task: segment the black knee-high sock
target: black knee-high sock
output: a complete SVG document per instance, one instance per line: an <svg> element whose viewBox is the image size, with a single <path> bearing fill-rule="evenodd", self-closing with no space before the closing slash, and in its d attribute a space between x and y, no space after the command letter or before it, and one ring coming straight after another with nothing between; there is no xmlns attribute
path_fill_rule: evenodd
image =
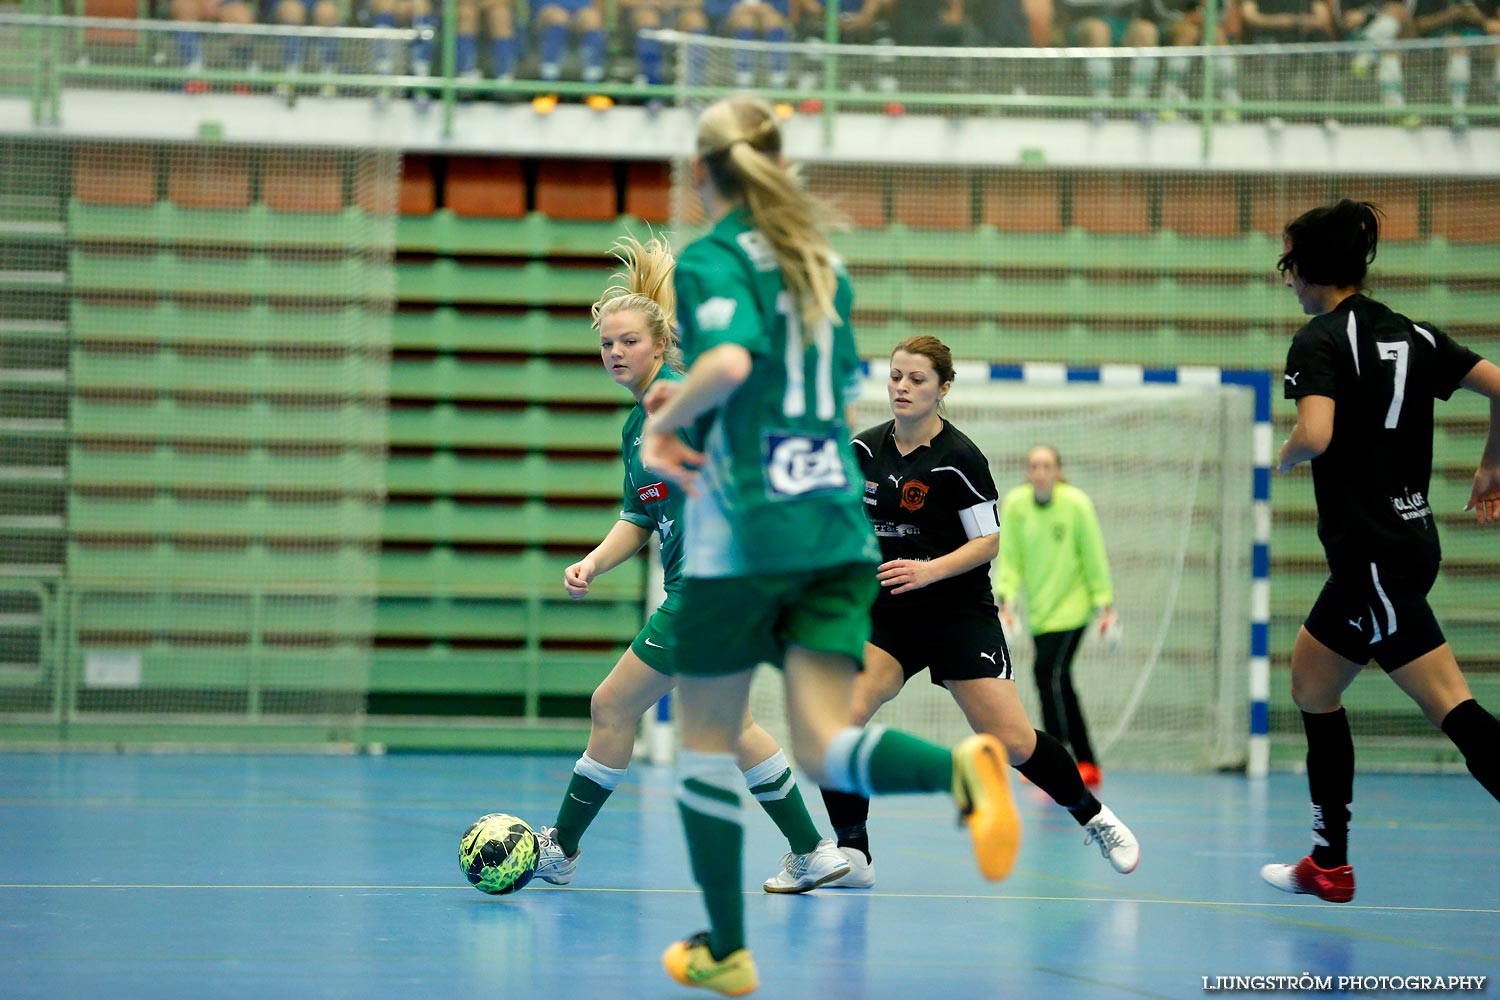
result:
<svg viewBox="0 0 1500 1000"><path fill-rule="evenodd" d="M1470 772L1493 797L1500 801L1500 722L1473 699L1468 699L1457 706L1442 720L1441 729L1463 753Z"/></svg>
<svg viewBox="0 0 1500 1000"><path fill-rule="evenodd" d="M866 825L869 811L869 800L862 795L819 788L837 839L837 846L857 849L863 852L868 860L872 860Z"/></svg>
<svg viewBox="0 0 1500 1000"><path fill-rule="evenodd" d="M1076 761L1056 738L1042 731L1036 731L1037 742L1032 756L1025 762L1016 766L1017 770L1071 813L1082 826L1100 813L1101 805L1083 783L1078 773Z"/></svg>
<svg viewBox="0 0 1500 1000"><path fill-rule="evenodd" d="M1301 713L1309 748L1306 759L1309 790L1313 808L1313 863L1325 869L1347 865L1348 830L1354 771L1354 749L1346 711L1341 708L1333 713Z"/></svg>

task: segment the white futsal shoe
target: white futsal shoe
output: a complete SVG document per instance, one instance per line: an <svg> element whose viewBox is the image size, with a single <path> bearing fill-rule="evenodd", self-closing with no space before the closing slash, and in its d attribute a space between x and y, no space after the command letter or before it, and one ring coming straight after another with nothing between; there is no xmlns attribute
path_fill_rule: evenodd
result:
<svg viewBox="0 0 1500 1000"><path fill-rule="evenodd" d="M1137 839L1125 824L1119 820L1108 806L1101 805L1101 811L1085 825L1086 843L1098 844L1102 854L1118 872L1126 874L1133 872L1139 863L1141 852Z"/></svg>
<svg viewBox="0 0 1500 1000"><path fill-rule="evenodd" d="M781 870L763 883L764 890L773 893L803 893L836 880L850 872L850 860L837 848L831 839L823 839L817 844L814 851L801 855L790 853L783 856Z"/></svg>
<svg viewBox="0 0 1500 1000"><path fill-rule="evenodd" d="M538 844L538 860L535 875L549 883L557 885L565 885L571 882L576 869L581 850L569 858L557 843L555 827L538 827L535 832Z"/></svg>
<svg viewBox="0 0 1500 1000"><path fill-rule="evenodd" d="M848 861L850 869L847 874L825 884L826 888L872 888L875 882L875 871L873 861L867 859L863 851L857 848L841 847L840 851Z"/></svg>

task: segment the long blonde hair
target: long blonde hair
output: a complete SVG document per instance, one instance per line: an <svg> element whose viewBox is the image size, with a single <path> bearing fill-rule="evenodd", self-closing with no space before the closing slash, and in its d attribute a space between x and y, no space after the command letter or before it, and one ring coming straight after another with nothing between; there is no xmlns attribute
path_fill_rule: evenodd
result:
<svg viewBox="0 0 1500 1000"><path fill-rule="evenodd" d="M626 311L640 312L655 343L662 347L664 362L674 371L681 372L683 368L676 330L675 293L672 281L676 261L666 240L654 237L643 243L628 235L619 239L609 251L624 265L591 308L592 327L598 331L605 316Z"/></svg>
<svg viewBox="0 0 1500 1000"><path fill-rule="evenodd" d="M786 286L798 302L807 325L825 319L837 325L840 321L834 304L837 282L827 231L841 220L833 207L806 191L794 172L781 166L782 137L776 115L769 102L749 96L736 96L717 101L703 112L698 125L697 152L718 192L727 199L745 201L756 227L771 245Z"/></svg>

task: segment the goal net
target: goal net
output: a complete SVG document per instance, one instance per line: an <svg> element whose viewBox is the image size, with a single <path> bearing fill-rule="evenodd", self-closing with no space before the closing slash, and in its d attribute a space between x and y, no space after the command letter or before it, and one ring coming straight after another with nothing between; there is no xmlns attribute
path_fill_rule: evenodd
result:
<svg viewBox="0 0 1500 1000"><path fill-rule="evenodd" d="M105 138L0 129L0 722L10 741L315 743L356 740L366 707L381 538L399 156L390 150L227 142L206 126L195 142L142 127ZM70 26L43 39L76 55L63 102L64 120L128 105L131 122L171 122L187 116L182 89L152 88L154 45L170 35L140 31L111 47ZM277 106L269 77L238 94L227 82L205 98L225 115ZM239 46L275 49L275 36L219 34L208 44L211 64Z"/></svg>
<svg viewBox="0 0 1500 1000"><path fill-rule="evenodd" d="M1061 453L1066 479L1089 495L1096 507L1107 550L1122 629L1121 643L1112 651L1091 635L1082 645L1074 665L1075 684L1102 766L1152 770L1200 770L1243 765L1247 747L1253 398L1248 390L1224 386L1145 386L1122 388L1082 382L1053 386L981 381L961 372L945 406L946 416L986 453L1000 494L1025 481L1025 453L1036 444L1051 444ZM950 694L921 673L879 711L876 721L947 745L971 732ZM777 738L787 738L780 673L762 666L752 688L752 713ZM1025 628L1008 637L1018 683L1034 726L1043 728L1033 671L1033 646ZM883 382L871 379L858 408L862 427L889 420ZM916 618L908 624L919 636L927 624Z"/></svg>

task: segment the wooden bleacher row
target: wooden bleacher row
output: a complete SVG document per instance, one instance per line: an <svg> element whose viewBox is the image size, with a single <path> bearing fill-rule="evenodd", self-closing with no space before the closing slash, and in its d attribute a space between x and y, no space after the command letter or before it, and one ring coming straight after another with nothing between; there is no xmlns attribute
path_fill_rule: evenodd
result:
<svg viewBox="0 0 1500 1000"><path fill-rule="evenodd" d="M856 317L855 332L863 356L880 357L907 335L930 332L943 338L960 358L1043 360L1085 365L1113 362L1214 365L1225 367L1275 368L1282 362L1295 321L1240 328L1231 335L1220 326L1110 324L1108 319L1044 321L952 316L939 318L860 314ZM206 348L361 348L376 335L363 309L345 306L340 315L261 302L229 308L161 300L149 305L77 297L72 303L73 333L87 350L105 354L112 345ZM392 369L396 379L429 377L402 372L415 355L532 355L593 361L599 348L585 312L572 306L495 309L408 303L391 317L391 345L399 352ZM1451 331L1485 356L1500 356L1500 334L1489 324L1483 327L1450 326ZM590 379L587 363L580 370L560 365L557 376L590 399L593 393L611 391L606 381Z"/></svg>
<svg viewBox="0 0 1500 1000"><path fill-rule="evenodd" d="M537 452L499 457L443 450L390 455L383 467L359 451L348 447L332 455L309 456L262 445L248 446L231 462L216 454L183 450L169 441L148 447L106 448L90 443L74 443L69 464L72 487L87 490L150 490L196 492L257 489L272 492L327 490L331 482L347 494L360 495L385 490L395 495L416 495L530 498L558 497L617 500L622 487L619 460L612 456L566 456Z"/></svg>
<svg viewBox="0 0 1500 1000"><path fill-rule="evenodd" d="M381 539L388 543L460 543L506 545L554 544L592 547L609 529L618 511L613 504L553 506L545 500L469 503L443 497L427 500L393 500L386 504L345 496L322 501L253 494L242 498L184 495L163 491L146 497L133 493L105 494L75 490L69 505L69 532L75 537L116 539L169 540L175 544L207 539L229 543L239 539L260 539L283 543Z"/></svg>
<svg viewBox="0 0 1500 1000"><path fill-rule="evenodd" d="M1381 239L1393 243L1437 236L1457 243L1493 243L1498 237L1486 215L1500 195L1500 182L1459 180L1427 182L1392 178L1252 177L1062 171L923 169L878 170L829 167L809 170L809 187L833 199L858 228L880 229L892 224L912 227L962 230L987 225L1006 231L1057 234L1072 226L1097 235L1147 236L1160 229L1186 236L1225 237L1255 232L1278 239L1286 222L1308 208L1345 196L1379 202L1386 215Z"/></svg>
<svg viewBox="0 0 1500 1000"><path fill-rule="evenodd" d="M1001 316L1112 320L1119 323L1170 322L1242 327L1287 323L1289 293L1270 278L1225 278L1212 283L1178 281L1163 275L1146 282L1089 278L1082 274L1009 277L989 270L957 275L922 274L890 268L854 273L856 310L860 313L975 318ZM555 267L537 260L520 264L470 263L441 258L429 262L397 264L397 296L403 302L521 306L587 306L597 299L609 271ZM1427 288L1402 290L1403 308L1415 315L1444 317L1446 326L1475 326L1488 323L1500 302L1500 288L1449 286L1436 281Z"/></svg>
<svg viewBox="0 0 1500 1000"><path fill-rule="evenodd" d="M874 269L914 266L1006 270L1213 275L1265 275L1281 252L1280 235L1256 231L1208 235L1186 234L1167 228L1126 235L1096 233L1077 225L1051 233L1033 233L985 222L959 230L895 223L878 228L857 228L832 234L835 247L850 265ZM628 215L602 222L557 220L534 211L520 218L469 218L444 208L428 216L399 218L396 241L402 251L475 258L484 257L539 259L599 258L626 231L643 236L642 220ZM1385 275L1418 279L1441 278L1493 279L1500 256L1500 239L1485 243L1456 243L1436 233L1425 241L1387 243L1378 264ZM679 247L703 230L694 224L667 231Z"/></svg>
<svg viewBox="0 0 1500 1000"><path fill-rule="evenodd" d="M1161 228L1186 236L1222 237L1255 232L1278 239L1284 224L1299 211L1339 196L1375 198L1386 212L1385 238L1391 243L1437 236L1456 243L1492 243L1500 239L1486 214L1500 197L1500 181L1419 181L1405 179L1293 177L1270 181L1226 175L1122 175L1106 172L885 168L862 164L856 168L811 165L806 172L810 188L836 201L857 228L879 230L892 226L963 231L986 226L1009 232L1057 234L1072 226L1096 235L1148 235ZM621 173L610 162L544 161L538 165L506 158L408 156L404 162L400 210L403 217L425 217L444 207L463 218L520 219L533 209L550 218L606 222L622 212L657 223L670 217L670 173L663 163L631 163ZM408 219L402 223L414 237L425 231L429 243L443 228Z"/></svg>
<svg viewBox="0 0 1500 1000"><path fill-rule="evenodd" d="M371 214L390 214L397 204L396 180L356 167L357 152L282 150L255 150L227 145L159 146L127 143L92 143L74 147L72 197L84 206L130 206L147 209L164 200L176 208L217 212L248 212L256 203L275 213L340 215L352 206ZM218 243L234 243L240 232L238 226L220 231ZM250 216L245 237L257 231L254 215ZM201 216L198 221L207 225L212 216ZM106 220L107 215L79 216Z"/></svg>
<svg viewBox="0 0 1500 1000"><path fill-rule="evenodd" d="M555 219L607 221L624 212L657 223L668 218L669 172L664 164L649 161L625 166L626 190L621 193L613 162L551 159L537 163L476 157L445 157L436 175L428 156L408 156L396 186L373 171L353 169L353 157L288 151L196 146L166 149L130 144L91 144L74 150L73 195L84 207L71 214L92 238L159 238L165 233L182 240L184 225L208 242L234 241L240 236L253 243L258 215L248 217L249 232L220 231L217 241L210 236L213 214L195 217L176 211L246 212L256 205L275 213L341 214L352 208L374 214L430 215L441 197L457 215L487 218L521 217L534 208ZM150 217L131 219L87 208L104 206L152 208ZM337 236L337 231L311 234L316 245ZM285 242L300 234L293 226L275 240Z"/></svg>
<svg viewBox="0 0 1500 1000"><path fill-rule="evenodd" d="M439 583L424 597L404 594L410 583L378 598L375 611L384 655L425 662L435 672L454 654L497 655L531 640L549 657L577 657L576 644L627 643L639 626L639 609L626 589L616 586L612 597L578 603L565 600L560 592L531 600L445 595ZM142 640L164 651L201 645L218 637L256 632L286 655L297 655L298 647L359 639L363 633L360 616L368 613L367 598L288 593L280 597L260 597L252 607L246 600L206 600L202 593L180 590L171 581L157 581L126 594L109 588L108 583L78 585L82 595L76 623L81 632L102 637L139 632L147 620L173 623L165 638ZM1445 631L1461 657L1494 660L1491 610L1500 593L1492 580L1480 595L1490 603L1477 605L1468 600L1477 593L1473 587L1459 592L1441 578L1431 597L1435 605L1443 608ZM1278 574L1273 589L1272 649L1289 651L1297 626L1323 584L1320 574ZM429 688L463 689L439 677L428 681ZM591 652L597 682L600 659L609 659L606 651ZM498 690L504 685L490 678L474 690Z"/></svg>

